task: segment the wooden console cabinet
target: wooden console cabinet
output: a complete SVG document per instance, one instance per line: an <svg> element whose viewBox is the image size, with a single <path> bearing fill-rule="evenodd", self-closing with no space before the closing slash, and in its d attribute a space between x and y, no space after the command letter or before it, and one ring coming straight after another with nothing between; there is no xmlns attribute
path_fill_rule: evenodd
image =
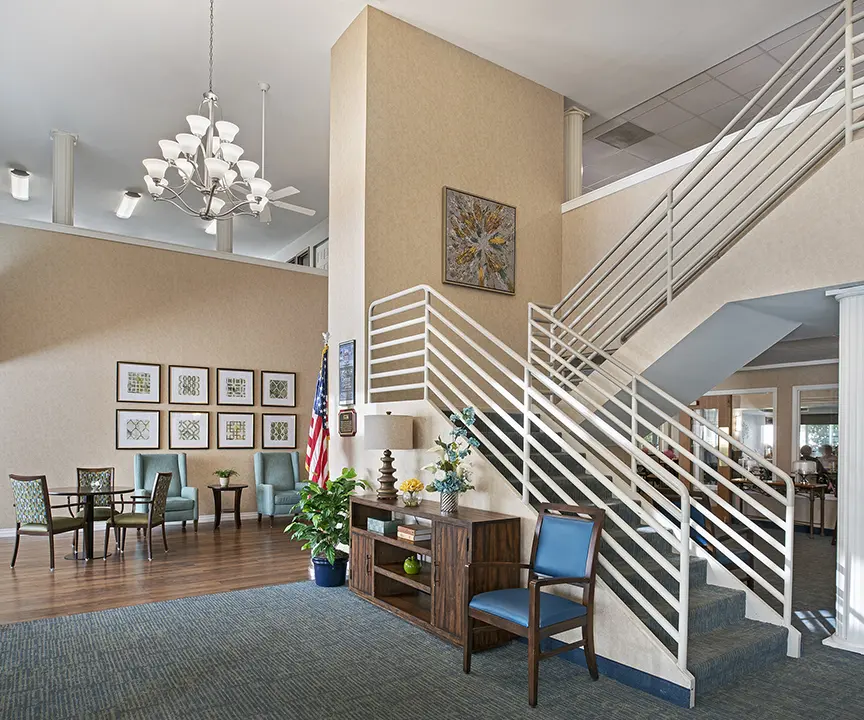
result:
<svg viewBox="0 0 864 720"><path fill-rule="evenodd" d="M520 561L521 521L518 517L461 507L456 515L441 516L439 503L423 500L418 508L407 508L393 502L378 501L374 496L354 496L351 500L350 522L351 526L349 573L349 588L359 596L448 641L461 646L464 623L465 564L474 561ZM414 543L366 531L368 518L393 519L394 514L409 524L415 518L430 520L432 525L432 541ZM475 593L519 586L519 570L512 568L478 568L474 573ZM479 627L475 629L474 648L479 650L499 645L511 639L509 633L492 627ZM424 567L418 575L406 575L402 563L410 555L420 555Z"/></svg>

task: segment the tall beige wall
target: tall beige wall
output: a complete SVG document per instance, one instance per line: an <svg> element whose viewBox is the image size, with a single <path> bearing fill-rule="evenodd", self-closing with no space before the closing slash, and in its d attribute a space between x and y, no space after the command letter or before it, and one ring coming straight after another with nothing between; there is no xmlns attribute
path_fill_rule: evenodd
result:
<svg viewBox="0 0 864 720"><path fill-rule="evenodd" d="M303 454L320 355L321 333L326 327L326 278L311 274L203 257L79 236L0 225L0 476L0 528L15 527L8 473L46 474L50 485L74 485L76 466L115 466L117 484L132 486L133 450L115 450L115 411L118 407L161 410L161 451L168 451L168 410L206 410L210 412L211 450L188 450L188 482L200 489L200 513L213 513L212 495L206 487L215 468L233 467L250 486L243 499L243 511L255 511L252 454L261 448L260 374L256 373L256 406L247 409L215 405L215 369L219 367L296 371L297 409L297 422L298 448ZM162 364L162 405L118 404L115 398L115 369L118 359ZM211 368L210 407L168 405L167 365L202 365ZM255 450L216 450L216 411L250 411L256 414Z"/></svg>
<svg viewBox="0 0 864 720"><path fill-rule="evenodd" d="M796 457L797 442L793 442L792 431L794 422L793 411L793 390L794 386L809 385L834 384L838 382L838 364L833 364L768 369L737 372L715 387L714 391L727 390L739 390L759 388L775 388L777 392L777 405L775 409L775 463L782 469L790 473L794 452Z"/></svg>
<svg viewBox="0 0 864 720"><path fill-rule="evenodd" d="M338 389L336 350L339 341L357 339L357 405L365 402L365 315L371 301L419 283L433 286L511 346L523 353L527 342L527 302L554 303L560 297L561 259L561 202L563 194L563 97L549 90L377 10L367 7L337 42L331 53L331 175L330 262L331 398ZM510 296L442 284L442 195L445 185L517 206L516 296ZM333 438L333 466L352 463L359 440L343 440Z"/></svg>

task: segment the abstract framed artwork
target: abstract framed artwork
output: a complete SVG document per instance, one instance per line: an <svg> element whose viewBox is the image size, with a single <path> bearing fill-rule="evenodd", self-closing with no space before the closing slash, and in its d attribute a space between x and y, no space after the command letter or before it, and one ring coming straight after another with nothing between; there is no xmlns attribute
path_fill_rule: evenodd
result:
<svg viewBox="0 0 864 720"><path fill-rule="evenodd" d="M250 406L254 405L254 372L251 370L218 368L217 373L217 405L237 405Z"/></svg>
<svg viewBox="0 0 864 720"><path fill-rule="evenodd" d="M225 413L219 412L217 416L217 449L224 449L241 448L250 449L254 447L254 413Z"/></svg>
<svg viewBox="0 0 864 720"><path fill-rule="evenodd" d="M262 414L262 449L296 449L296 415L290 414Z"/></svg>
<svg viewBox="0 0 864 720"><path fill-rule="evenodd" d="M169 403L176 404L196 404L205 405L209 404L209 368L190 366L177 366L169 365Z"/></svg>
<svg viewBox="0 0 864 720"><path fill-rule="evenodd" d="M295 394L296 375L292 372L261 371L261 406L296 407Z"/></svg>
<svg viewBox="0 0 864 720"><path fill-rule="evenodd" d="M159 364L125 362L118 360L116 374L116 396L117 402L132 403L161 403L161 368Z"/></svg>
<svg viewBox="0 0 864 720"><path fill-rule="evenodd" d="M197 412L169 411L169 449L209 449L210 444L209 435L209 412Z"/></svg>
<svg viewBox="0 0 864 720"><path fill-rule="evenodd" d="M160 449L160 411L156 410L150 411L117 409L116 414L116 449Z"/></svg>
<svg viewBox="0 0 864 720"><path fill-rule="evenodd" d="M515 294L516 251L516 208L502 203L451 188L444 187L444 214L443 283L458 285L507 294Z"/></svg>

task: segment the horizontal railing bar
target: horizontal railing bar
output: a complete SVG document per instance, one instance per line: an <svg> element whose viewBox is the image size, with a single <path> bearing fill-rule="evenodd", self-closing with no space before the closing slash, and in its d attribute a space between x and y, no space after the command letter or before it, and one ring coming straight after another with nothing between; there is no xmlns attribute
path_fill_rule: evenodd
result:
<svg viewBox="0 0 864 720"><path fill-rule="evenodd" d="M611 534L604 532L602 537L605 546L614 550L642 579L646 581L651 588L672 608L677 612L681 612L681 606L680 599L673 596L658 580L633 558L631 554L623 548ZM676 569L675 575L677 579L678 574ZM648 542L644 544L648 547Z"/></svg>
<svg viewBox="0 0 864 720"><path fill-rule="evenodd" d="M418 383L413 383L401 385L373 387L369 389L370 394L398 392L419 389L424 389L425 386L423 382Z"/></svg>
<svg viewBox="0 0 864 720"><path fill-rule="evenodd" d="M370 321L373 322L405 312L415 309L423 307L427 304L425 300L421 300L410 304L398 307L398 308L374 315L370 315Z"/></svg>
<svg viewBox="0 0 864 720"><path fill-rule="evenodd" d="M425 317L420 317L404 321L373 330L370 329L369 336L372 337L416 325L425 323Z"/></svg>
<svg viewBox="0 0 864 720"><path fill-rule="evenodd" d="M428 286L421 285L417 285L394 293L383 298L381 298L370 303L369 313L371 318L373 316L372 312L373 308L411 294L419 292L425 292Z"/></svg>
<svg viewBox="0 0 864 720"><path fill-rule="evenodd" d="M417 367L375 373L369 374L369 380L371 381L376 379L399 376L425 372L424 371L424 366L415 366Z"/></svg>
<svg viewBox="0 0 864 720"><path fill-rule="evenodd" d="M419 341L425 339L425 335L422 333L399 338L392 340L369 345L369 351L370 353L377 350L402 344Z"/></svg>
<svg viewBox="0 0 864 720"><path fill-rule="evenodd" d="M386 364L386 363L391 362L419 357L424 357L425 351L421 349L421 350L412 351L395 355L381 357L370 360L370 365Z"/></svg>

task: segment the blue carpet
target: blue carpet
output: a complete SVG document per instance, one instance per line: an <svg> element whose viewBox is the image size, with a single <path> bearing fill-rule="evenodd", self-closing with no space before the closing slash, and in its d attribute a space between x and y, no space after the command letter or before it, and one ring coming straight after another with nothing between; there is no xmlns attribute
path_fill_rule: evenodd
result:
<svg viewBox="0 0 864 720"><path fill-rule="evenodd" d="M446 720L520 718L603 718L626 720L646 718L781 719L818 715L840 720L864 718L864 657L822 647L820 633L806 633L805 658L778 662L756 676L702 697L695 710L685 710L605 678L593 683L584 669L558 658L541 663L540 705L530 712L526 700L526 647L519 643L475 656L472 675L462 675L460 651L359 599L345 589L321 589L307 582L184 599L0 627L0 718L17 720L82 718L201 719L239 718L397 720ZM818 538L809 549L824 548L828 538Z"/></svg>

